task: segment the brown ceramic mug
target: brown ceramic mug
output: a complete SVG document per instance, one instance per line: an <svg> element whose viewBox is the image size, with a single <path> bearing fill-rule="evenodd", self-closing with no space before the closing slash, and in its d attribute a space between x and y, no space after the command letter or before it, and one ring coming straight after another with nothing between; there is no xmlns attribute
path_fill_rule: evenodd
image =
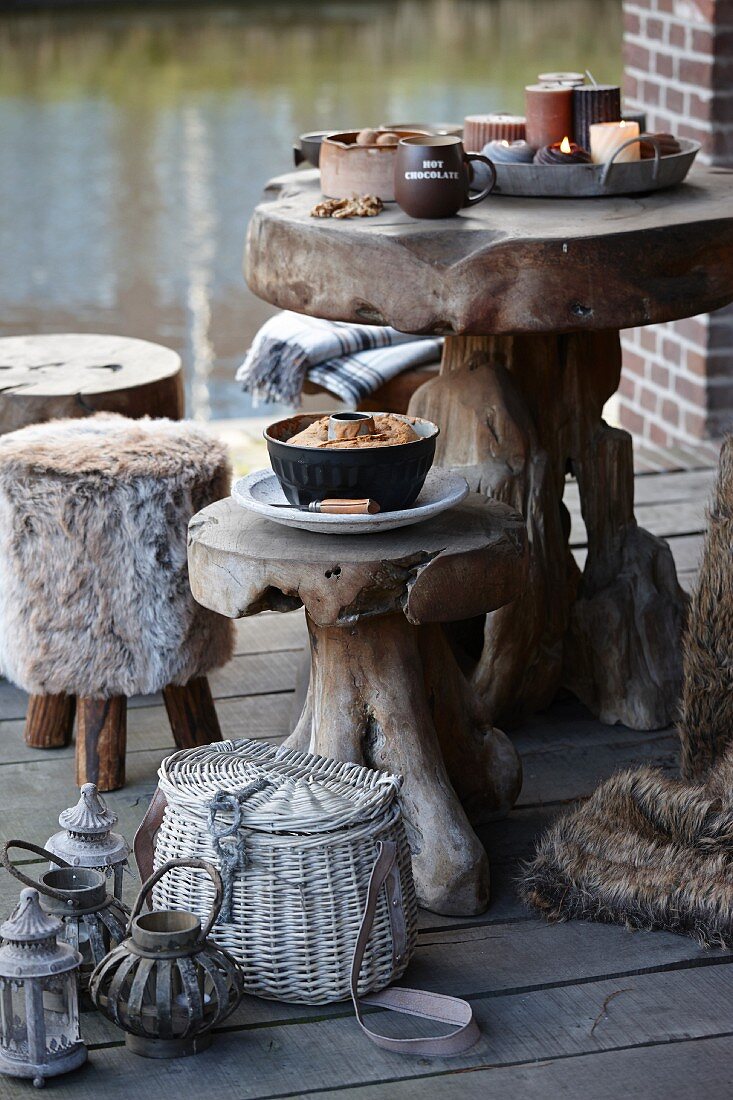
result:
<svg viewBox="0 0 733 1100"><path fill-rule="evenodd" d="M420 219L434 219L451 217L461 209L483 201L491 192L496 181L496 173L492 162L484 155L465 152L460 138L454 135L416 136L401 138L397 147L395 166L395 199L403 211L412 217ZM471 161L480 161L489 167L491 175L490 185L476 195L470 195Z"/></svg>

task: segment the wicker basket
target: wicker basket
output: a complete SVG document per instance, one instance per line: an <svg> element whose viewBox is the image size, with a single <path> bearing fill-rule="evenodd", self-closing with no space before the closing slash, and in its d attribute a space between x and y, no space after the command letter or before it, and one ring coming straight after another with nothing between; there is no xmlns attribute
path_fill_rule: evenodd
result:
<svg viewBox="0 0 733 1100"><path fill-rule="evenodd" d="M399 900L389 906L386 891L381 889L357 987L360 994L383 989L404 973L417 937L417 908L409 851L399 805L400 777L252 741L238 740L179 752L164 760L159 771L159 790L167 802L155 844L155 867L178 857L207 859L219 868L225 883L225 905L211 936L234 956L243 970L246 992L283 1001L322 1003L349 998L351 962L365 907L369 882L382 841L396 845ZM188 910L204 916L213 902L212 888L198 874L183 866L158 883L154 892L154 907Z"/></svg>

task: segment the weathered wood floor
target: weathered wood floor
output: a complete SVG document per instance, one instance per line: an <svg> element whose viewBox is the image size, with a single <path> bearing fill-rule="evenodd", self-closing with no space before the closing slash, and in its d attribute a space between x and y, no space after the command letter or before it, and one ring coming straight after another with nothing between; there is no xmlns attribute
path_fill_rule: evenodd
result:
<svg viewBox="0 0 733 1100"><path fill-rule="evenodd" d="M145 1096L168 1100L202 1097L212 1100L306 1096L434 1100L441 1097L552 1098L683 1100L733 1095L733 1025L729 1011L733 953L702 951L688 938L580 923L549 926L518 903L512 884L520 860L530 855L535 837L552 817L617 769L647 760L672 773L677 763L674 730L640 733L595 722L575 702L565 699L514 735L524 760L525 780L520 800L508 819L482 832L492 861L493 904L484 917L460 922L423 912L418 946L407 982L471 999L484 1034L477 1048L455 1060L432 1060L395 1056L375 1049L359 1033L347 1005L312 1008L247 999L219 1033L211 1050L194 1059L155 1063L126 1054L119 1032L93 1013L84 1015L84 1033L91 1050L88 1067L49 1086L59 1098L123 1100ZM300 613L271 615L238 623L237 657L212 680L225 735L281 739L289 727L292 688L305 635ZM26 698L8 684L0 684L0 835L43 842L56 827L56 814L74 799L72 749L42 752L25 748L21 731ZM638 517L644 525L670 539L685 586L693 584L712 470L637 477ZM129 721L128 786L110 799L130 840L154 786L158 762L170 749L169 731L159 698L136 699ZM0 913L6 914L17 895L16 882L0 874ZM0 1079L0 1099L29 1096L31 1086ZM573 545L580 559L583 554L583 529L574 510ZM574 509L574 488L566 496ZM128 895L136 888L130 875Z"/></svg>

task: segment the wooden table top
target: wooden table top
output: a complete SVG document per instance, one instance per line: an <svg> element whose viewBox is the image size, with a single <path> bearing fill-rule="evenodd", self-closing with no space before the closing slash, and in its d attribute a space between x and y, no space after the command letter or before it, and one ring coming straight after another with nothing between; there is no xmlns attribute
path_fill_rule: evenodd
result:
<svg viewBox="0 0 733 1100"><path fill-rule="evenodd" d="M526 584L527 542L523 519L505 504L471 494L462 504L425 522L397 530L369 535L330 536L280 525L244 509L230 497L206 507L191 520L189 531L189 568L192 590L198 602L234 619L265 610L286 611L304 605L317 624L350 623L361 617L401 610L412 623L458 620L492 610L514 599Z"/></svg>
<svg viewBox="0 0 733 1100"><path fill-rule="evenodd" d="M451 219L415 222L391 203L377 218L339 220L311 218L310 210L321 198L317 171L298 171L272 180L250 222L245 257L245 276L254 294L279 307L334 320L391 325L406 332L475 335L616 329L671 320L719 308L733 300L733 171L696 167L680 187L647 195L601 199L538 199L495 196Z"/></svg>

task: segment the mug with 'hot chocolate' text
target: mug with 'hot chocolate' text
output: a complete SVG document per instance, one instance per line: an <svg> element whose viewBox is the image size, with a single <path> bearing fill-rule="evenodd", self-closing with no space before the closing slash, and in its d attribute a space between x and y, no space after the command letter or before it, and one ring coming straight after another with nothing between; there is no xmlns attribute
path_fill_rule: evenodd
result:
<svg viewBox="0 0 733 1100"><path fill-rule="evenodd" d="M496 173L492 162L484 155L465 152L460 138L453 135L416 135L401 139L398 144L395 163L395 198L399 206L410 216L419 219L433 219L453 216L461 209L483 201L491 192L496 181ZM491 176L489 186L475 195L470 195L471 161L480 161L488 166Z"/></svg>

